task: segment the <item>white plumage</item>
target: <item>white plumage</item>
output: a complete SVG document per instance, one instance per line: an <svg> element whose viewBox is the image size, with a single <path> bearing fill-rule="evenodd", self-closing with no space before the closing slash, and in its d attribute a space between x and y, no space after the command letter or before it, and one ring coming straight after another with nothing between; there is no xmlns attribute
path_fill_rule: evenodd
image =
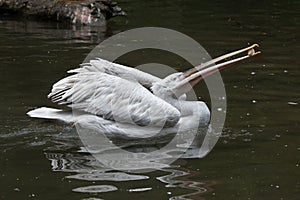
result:
<svg viewBox="0 0 300 200"><path fill-rule="evenodd" d="M205 125L209 124L210 113L205 103L198 101L185 101L186 94L193 86L206 76L233 63L254 55L258 53L251 54L222 63L215 65L214 61L218 62L229 57L247 51L253 51L256 44L246 48L220 57L189 70L184 73L180 72L172 74L163 79L154 76L136 69L128 67L101 59L92 60L88 63L82 64L80 68L74 69L67 72L72 74L54 84L51 92L48 96L53 102L62 105L66 105L72 108L74 115L70 112L56 109L42 107L29 112L29 116L38 118L55 119L61 120L69 123L72 122L100 131L107 134L132 137L147 137L155 135L158 133L165 134L175 132L179 129L183 131L196 128Z"/></svg>

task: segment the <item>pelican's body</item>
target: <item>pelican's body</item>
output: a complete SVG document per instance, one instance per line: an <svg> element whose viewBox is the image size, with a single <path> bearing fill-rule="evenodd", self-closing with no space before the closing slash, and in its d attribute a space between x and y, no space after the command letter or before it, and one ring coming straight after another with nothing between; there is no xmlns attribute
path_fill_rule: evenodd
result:
<svg viewBox="0 0 300 200"><path fill-rule="evenodd" d="M82 64L81 68L68 71L73 74L61 80L54 84L51 93L47 96L55 103L62 105L66 105L72 108L73 113L56 109L42 107L27 113L32 117L61 120L67 122L74 122L87 127L92 128L107 134L134 137L147 137L160 133L164 134L178 131L178 129L183 131L207 125L209 123L210 113L205 103L200 101L186 101L186 93L203 78L228 65L256 54L254 50L255 45L217 58L185 72L180 72L172 74L163 79L159 78L136 69L113 63L102 59L92 60L88 63ZM247 50L249 55L216 65L214 63L224 59L230 56L238 54Z"/></svg>

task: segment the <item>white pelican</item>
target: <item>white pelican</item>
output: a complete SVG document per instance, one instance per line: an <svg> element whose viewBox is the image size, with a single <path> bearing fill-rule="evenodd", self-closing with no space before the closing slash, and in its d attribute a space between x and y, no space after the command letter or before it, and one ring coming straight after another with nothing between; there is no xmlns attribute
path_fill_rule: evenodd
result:
<svg viewBox="0 0 300 200"><path fill-rule="evenodd" d="M107 134L134 137L147 137L157 134L158 132L169 133L176 131L181 125L181 130L187 130L200 125L208 125L210 118L210 112L205 103L200 101L185 101L186 93L201 80L219 70L225 68L231 64L259 54L253 49L259 45L255 44L246 48L232 52L209 61L186 71L174 73L162 79L136 69L100 59L92 60L88 63L83 63L80 68L74 69L67 72L72 74L54 84L51 93L47 96L55 103L71 107L73 111L80 112L80 115L74 115L70 112L57 109L43 107L31 111L27 113L30 117L61 120L67 122L79 123ZM223 62L219 62L245 52L249 52L246 55L230 60ZM199 120L195 123L195 119Z"/></svg>

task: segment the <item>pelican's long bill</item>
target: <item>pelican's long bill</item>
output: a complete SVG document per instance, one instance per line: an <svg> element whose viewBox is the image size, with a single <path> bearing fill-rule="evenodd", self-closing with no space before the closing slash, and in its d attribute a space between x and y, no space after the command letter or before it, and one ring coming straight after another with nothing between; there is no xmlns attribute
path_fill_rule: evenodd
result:
<svg viewBox="0 0 300 200"><path fill-rule="evenodd" d="M185 78L173 89L178 90L189 90L201 80L210 75L220 70L228 67L232 64L261 53L260 51L255 52L255 47L256 47L260 46L258 44L254 44L250 46L221 56L220 56L200 65L188 70L183 74ZM222 61L233 56L235 56L239 54L247 52L247 55L246 55L223 62L219 63ZM188 87L189 89L186 88Z"/></svg>

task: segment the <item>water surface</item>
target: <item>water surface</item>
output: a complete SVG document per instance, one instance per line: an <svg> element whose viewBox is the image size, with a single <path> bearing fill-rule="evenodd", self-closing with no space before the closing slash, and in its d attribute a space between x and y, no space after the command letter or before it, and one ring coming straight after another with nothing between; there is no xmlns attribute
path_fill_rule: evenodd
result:
<svg viewBox="0 0 300 200"><path fill-rule="evenodd" d="M119 4L127 11L129 17L112 19L106 27L75 27L49 22L29 21L4 15L0 16L0 124L0 170L0 199L164 199L298 199L300 192L300 144L299 129L299 49L299 5L298 1L221 1L189 1L171 0L163 1L120 0ZM37 106L54 106L46 97L53 83L67 74L66 70L76 67L97 44L113 34L133 28L146 26L158 26L172 29L185 33L202 44L213 57L245 46L250 43L260 43L262 55L239 64L235 67L221 72L226 87L228 107L225 126L222 136L211 153L203 159L180 159L171 167L148 173L135 174L109 170L101 165L91 156L82 150L82 145L74 127L59 122L31 119L24 113ZM140 52L139 56L124 58L123 62L134 65L150 58L148 53ZM196 94L209 104L209 100L204 83L196 87ZM160 53L150 52L152 57L157 56L158 60L164 61ZM183 62L177 62L176 69L186 69Z"/></svg>

